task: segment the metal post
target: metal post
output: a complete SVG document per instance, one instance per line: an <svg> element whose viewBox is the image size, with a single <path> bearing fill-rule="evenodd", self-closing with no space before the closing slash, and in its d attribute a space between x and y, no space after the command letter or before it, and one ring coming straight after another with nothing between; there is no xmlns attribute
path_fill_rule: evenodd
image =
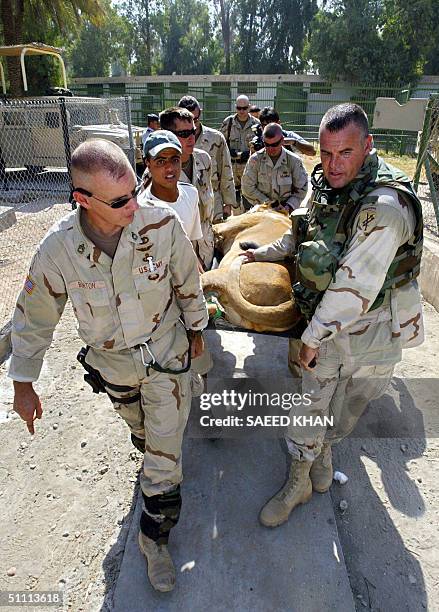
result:
<svg viewBox="0 0 439 612"><path fill-rule="evenodd" d="M125 101L126 119L127 126L128 130L129 144L130 149L129 150L129 160L134 170L136 170L135 157L136 159L135 150L135 146L132 132L131 113L130 96L124 96Z"/></svg>
<svg viewBox="0 0 439 612"><path fill-rule="evenodd" d="M67 112L64 98L60 98L59 102L60 106L61 123L63 135L64 146L66 162L68 176L69 188L69 192L73 186L71 174L71 151L70 144L68 123Z"/></svg>
<svg viewBox="0 0 439 612"><path fill-rule="evenodd" d="M1 60L0 61L0 71L2 87L3 95L6 96L6 84L4 72L3 64Z"/></svg>
<svg viewBox="0 0 439 612"><path fill-rule="evenodd" d="M416 192L418 189L419 181L422 168L423 163L424 164L426 152L428 147L430 135L430 129L431 119L434 102L434 97L431 96L429 101L427 105L421 137L417 162L415 173L413 179L413 184Z"/></svg>
<svg viewBox="0 0 439 612"><path fill-rule="evenodd" d="M425 160L425 166L426 174L430 189L430 195L435 213L437 225L439 229L439 201L437 187L434 182L432 172L431 166L433 166L437 172L439 169L439 165L429 152L427 154Z"/></svg>

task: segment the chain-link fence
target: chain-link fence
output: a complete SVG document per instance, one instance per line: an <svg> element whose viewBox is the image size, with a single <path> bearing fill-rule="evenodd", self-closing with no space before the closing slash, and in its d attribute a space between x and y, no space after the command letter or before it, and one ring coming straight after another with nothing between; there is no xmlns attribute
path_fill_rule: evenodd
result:
<svg viewBox="0 0 439 612"><path fill-rule="evenodd" d="M414 178L414 182L423 205L424 221L425 226L437 236L439 236L439 95L432 95L427 106L422 134L420 138L419 151L416 170Z"/></svg>
<svg viewBox="0 0 439 612"><path fill-rule="evenodd" d="M132 164L139 161L142 129L132 129L129 98L95 99L74 97L0 101L0 330L4 327L11 315L18 292L22 286L29 263L35 248L52 224L72 209L68 203L70 187L70 160L72 151L82 142L93 137L114 141L125 151Z"/></svg>

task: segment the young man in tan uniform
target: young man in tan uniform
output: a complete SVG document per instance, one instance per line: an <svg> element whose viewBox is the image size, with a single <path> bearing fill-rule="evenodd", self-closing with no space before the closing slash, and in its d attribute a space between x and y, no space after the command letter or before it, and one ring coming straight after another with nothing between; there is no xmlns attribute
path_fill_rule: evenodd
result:
<svg viewBox="0 0 439 612"><path fill-rule="evenodd" d="M212 264L214 248L214 243L212 227L214 215L214 197L211 179L212 166L210 155L204 151L195 147L195 127L192 113L185 108L173 107L160 112L160 123L163 130L168 130L177 136L182 148L182 169L179 180L192 184L198 190L200 218L203 237L197 241L195 246L197 254L203 263L204 270L209 270Z"/></svg>

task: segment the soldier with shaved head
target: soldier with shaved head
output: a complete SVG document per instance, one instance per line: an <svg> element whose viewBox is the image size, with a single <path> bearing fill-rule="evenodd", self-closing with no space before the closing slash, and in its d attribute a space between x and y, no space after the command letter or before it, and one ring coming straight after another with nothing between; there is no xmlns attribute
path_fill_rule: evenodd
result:
<svg viewBox="0 0 439 612"><path fill-rule="evenodd" d="M245 253L247 260L279 260L296 252L297 277L293 289L294 300L303 315L304 325L298 359L302 373L302 394L312 399L291 412L286 438L292 461L288 478L283 487L262 509L259 519L264 526L273 527L285 522L294 508L310 499L313 491L326 492L331 485L333 476L331 446L351 432L370 401L383 394L392 376L395 365L401 360L402 349L417 346L424 341L423 320L420 294L416 278L419 274L423 234L422 207L408 178L378 157L369 131L367 115L357 104L347 103L330 108L321 121L319 138L321 161L311 175L313 191L309 212L300 209L291 216L298 231L291 230L275 243ZM306 417L316 423L305 428L304 421L293 420L295 416ZM328 428L324 417L334 417L333 427ZM307 213L300 220L299 212Z"/></svg>
<svg viewBox="0 0 439 612"><path fill-rule="evenodd" d="M233 209L233 214L239 214L249 209L251 205L245 198L241 196L241 178L243 174L245 166L250 156L250 143L254 135L252 127L259 125L259 121L249 114L250 105L249 98L245 95L239 95L236 100L236 113L225 118L221 126L220 130L225 137L228 147L230 151L235 185L237 207Z"/></svg>
<svg viewBox="0 0 439 612"><path fill-rule="evenodd" d="M140 190L135 174L122 150L115 144L102 140L90 140L80 145L72 155L72 198L79 206L50 229L35 253L13 316L12 355L9 372L15 387L14 409L26 423L30 433L34 434L34 419L42 419L43 409L32 384L39 376L45 354L68 299L72 304L77 321L78 333L86 345L77 357L88 373L83 376L96 393L104 392L129 428L134 446L144 454L140 483L143 499L143 509L140 520L139 545L148 562L148 575L153 587L160 591L170 591L175 585L175 571L167 546L170 529L178 522L181 504L180 483L182 479L181 445L191 401L188 369L192 358L201 355L203 348L202 330L207 323L207 310L201 289L195 253L176 213L168 206L158 204L138 206L137 197ZM157 144L157 148L169 149L169 143Z"/></svg>

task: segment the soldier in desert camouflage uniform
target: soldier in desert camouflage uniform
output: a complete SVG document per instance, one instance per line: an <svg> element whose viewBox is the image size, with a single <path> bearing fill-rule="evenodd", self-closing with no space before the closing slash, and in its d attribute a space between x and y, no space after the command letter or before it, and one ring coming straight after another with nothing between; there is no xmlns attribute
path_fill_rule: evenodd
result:
<svg viewBox="0 0 439 612"><path fill-rule="evenodd" d="M238 208L233 211L239 214L250 208L250 205L245 198L241 196L241 180L245 167L250 155L250 143L254 136L252 127L259 125L259 121L248 113L250 105L248 97L244 95L239 95L236 100L236 113L225 118L221 126L220 130L225 137L231 156L235 187L237 204Z"/></svg>
<svg viewBox="0 0 439 612"><path fill-rule="evenodd" d="M275 210L291 212L299 207L307 194L308 186L308 176L299 156L285 149L282 128L277 123L271 123L264 128L263 137L265 148L253 154L246 165L241 181L243 194L252 205L270 203Z"/></svg>
<svg viewBox="0 0 439 612"><path fill-rule="evenodd" d="M206 270L210 269L213 259L214 243L212 227L214 215L214 197L211 179L212 167L210 155L204 151L195 147L195 128L192 113L185 108L173 107L160 112L160 120L161 128L173 132L179 140L182 147L182 169L180 180L194 185L198 189L201 227L203 235L201 240L196 241L196 251Z"/></svg>
<svg viewBox="0 0 439 612"><path fill-rule="evenodd" d="M297 251L297 282L293 287L294 298L307 321L299 354L302 371L302 392L312 398L307 407L304 402L298 414L310 417L334 416L335 424L331 430L320 424L307 428L291 424L287 431L287 445L292 458L289 476L284 486L262 509L260 519L265 526L274 527L284 522L296 506L309 500L313 489L321 493L329 489L333 477L331 445L350 433L369 402L383 394L390 380L395 366L401 359L402 349L419 345L423 340L423 323L420 293L415 279L419 272L422 249L422 209L407 177L378 158L368 131L367 116L356 104L344 104L330 109L323 117L320 128L321 165L314 170L312 180L314 189L308 220L299 236L292 230L276 243L246 252L247 260L275 260Z"/></svg>
<svg viewBox="0 0 439 612"><path fill-rule="evenodd" d="M214 194L214 223L221 221L230 215L232 210L237 207L232 167L230 153L223 135L217 130L208 127L201 123L200 117L202 110L197 99L191 96L184 96L178 103L179 107L188 109L193 115L196 132L195 137L195 144L198 149L201 149L209 154L211 158L212 168L212 173L211 177Z"/></svg>
<svg viewBox="0 0 439 612"><path fill-rule="evenodd" d="M115 144L101 140L91 140L78 146L72 157L73 196L80 207L51 228L34 255L24 287L19 296L13 319L12 340L13 351L9 372L15 387L14 409L26 422L30 432L34 433L34 419L42 416L41 403L31 383L39 378L44 356L68 298L71 300L78 325L78 334L88 347L81 352L82 361L94 390L107 392L115 409L128 424L134 446L144 451L143 469L140 478L143 501L139 544L148 561L148 574L154 588L161 591L170 591L175 583L175 571L167 547L169 532L178 520L181 505L180 486L182 475L181 444L191 402L188 368L190 364L188 338L192 340L190 351L192 358L200 355L203 349L202 328L207 324L207 315L193 248L173 210L160 205L139 207L136 199L138 192L135 175L123 151Z"/></svg>

